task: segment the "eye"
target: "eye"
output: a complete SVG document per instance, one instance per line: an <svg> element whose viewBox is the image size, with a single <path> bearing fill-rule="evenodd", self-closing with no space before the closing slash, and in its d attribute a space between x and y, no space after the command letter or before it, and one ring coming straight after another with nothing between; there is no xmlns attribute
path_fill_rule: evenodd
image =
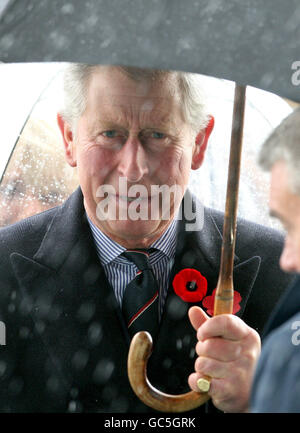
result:
<svg viewBox="0 0 300 433"><path fill-rule="evenodd" d="M103 134L105 137L110 138L115 138L117 135L117 131L115 130L107 130L109 131L104 131Z"/></svg>
<svg viewBox="0 0 300 433"><path fill-rule="evenodd" d="M151 137L155 139L161 139L165 138L165 134L157 131L155 131L151 133Z"/></svg>

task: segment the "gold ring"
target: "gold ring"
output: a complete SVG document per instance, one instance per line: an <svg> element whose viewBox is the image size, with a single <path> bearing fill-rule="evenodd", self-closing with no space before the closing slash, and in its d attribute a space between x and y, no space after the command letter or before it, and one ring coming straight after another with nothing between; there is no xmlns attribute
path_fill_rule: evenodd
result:
<svg viewBox="0 0 300 433"><path fill-rule="evenodd" d="M204 378L201 378L197 380L197 385L200 391L203 392L208 392L210 388L210 381Z"/></svg>

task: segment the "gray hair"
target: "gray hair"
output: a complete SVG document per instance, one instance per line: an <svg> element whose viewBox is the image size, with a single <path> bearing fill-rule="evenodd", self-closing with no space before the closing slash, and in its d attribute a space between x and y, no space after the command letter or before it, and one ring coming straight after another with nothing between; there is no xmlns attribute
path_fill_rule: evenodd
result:
<svg viewBox="0 0 300 433"><path fill-rule="evenodd" d="M300 194L300 107L298 107L281 122L279 126L277 126L264 143L260 152L258 161L261 167L267 171L270 171L273 165L278 161L283 160L286 162L290 175L290 187L294 193Z"/></svg>
<svg viewBox="0 0 300 433"><path fill-rule="evenodd" d="M177 81L180 94L184 119L190 124L196 133L205 128L209 120L209 114L206 109L205 96L202 88L201 88L199 75L185 72L141 68L125 66L109 66L118 69L134 81L140 81L144 79L150 80L165 79L175 74ZM90 78L95 70L106 66L82 64L72 63L67 66L64 73L64 107L61 113L64 118L70 125L74 129L77 120L84 112L86 108L86 96Z"/></svg>

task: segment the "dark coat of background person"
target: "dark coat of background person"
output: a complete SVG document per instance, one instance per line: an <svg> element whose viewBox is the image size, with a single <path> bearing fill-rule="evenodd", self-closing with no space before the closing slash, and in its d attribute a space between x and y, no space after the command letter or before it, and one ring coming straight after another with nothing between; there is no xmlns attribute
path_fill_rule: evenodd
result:
<svg viewBox="0 0 300 433"><path fill-rule="evenodd" d="M121 311L97 256L83 206L82 194L79 187L63 205L0 230L0 319L6 324L6 345L0 347L0 412L149 412L153 411L138 400L131 389L127 378L127 358L129 346L129 337L122 318ZM238 223L234 275L234 286L242 296L241 309L237 314L249 325L260 332L291 277L279 270L278 261L282 248L283 238L275 231L241 219ZM178 394L189 391L187 380L189 374L193 371L196 336L187 316L188 308L192 305L183 301L174 293L171 283L159 331L148 366L148 376L153 385L165 392ZM180 221L175 261L172 270L171 280L181 269L189 267L197 269L208 279L208 296L216 287L219 271L222 236L223 216L221 212L205 209L203 230L191 232L185 231L185 220ZM201 413L216 410L210 403L196 410ZM191 195L187 193L184 201L191 200Z"/></svg>
<svg viewBox="0 0 300 433"><path fill-rule="evenodd" d="M263 350L259 360L253 383L250 408L253 413L259 412L264 413L300 413L300 365L299 361L300 339L300 278L299 276L285 293L272 314L265 328L263 338Z"/></svg>

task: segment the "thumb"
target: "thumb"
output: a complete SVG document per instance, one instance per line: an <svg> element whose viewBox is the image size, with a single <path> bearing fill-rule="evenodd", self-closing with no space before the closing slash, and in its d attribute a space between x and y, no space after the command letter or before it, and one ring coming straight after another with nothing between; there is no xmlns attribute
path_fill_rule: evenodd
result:
<svg viewBox="0 0 300 433"><path fill-rule="evenodd" d="M189 309L188 314L190 321L194 329L197 331L200 326L210 318L201 308L197 306L194 306Z"/></svg>

